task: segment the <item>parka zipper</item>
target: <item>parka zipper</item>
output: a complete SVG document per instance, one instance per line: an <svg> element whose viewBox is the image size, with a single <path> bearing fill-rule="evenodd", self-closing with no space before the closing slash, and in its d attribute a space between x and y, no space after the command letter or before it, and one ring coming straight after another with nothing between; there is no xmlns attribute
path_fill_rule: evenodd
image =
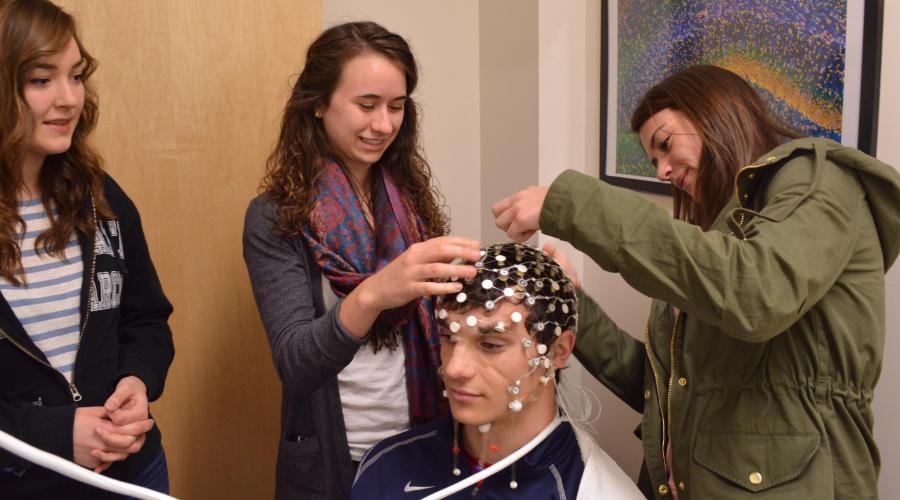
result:
<svg viewBox="0 0 900 500"><path fill-rule="evenodd" d="M645 350L654 378L657 394L657 400L659 409L662 433L661 446L661 452L664 469L668 479L670 472L670 465L666 457L666 447L670 440L671 426L672 391L676 368L675 364L676 360L675 352L676 340L678 325L681 315L680 309L676 314L670 344L670 370L668 384L668 390L665 414L663 411L663 403L661 399L661 395L660 378L652 358L650 343L650 325L649 321L646 329L644 342L645 346Z"/></svg>
<svg viewBox="0 0 900 500"><path fill-rule="evenodd" d="M770 157L761 163L749 165L739 169L734 178L735 191L739 208L743 209L744 208L742 201L744 196L741 192L739 185L739 181L741 174L750 169L762 168L770 165L769 161L773 160L776 157ZM738 226L743 226L744 220L744 213L740 212L740 219L738 222Z"/></svg>
<svg viewBox="0 0 900 500"><path fill-rule="evenodd" d="M91 298L94 290L94 275L96 268L96 251L92 251L91 268L88 276L90 281L88 291L86 309L85 307L84 316L79 334L78 346L76 352L80 351L80 345L84 334L86 330L90 309ZM39 363L51 369L62 377L61 372L47 362L41 359L25 348L2 329L0 327L0 333L15 346L21 351ZM80 402L83 398L75 383L76 370L73 366L72 381L70 382L63 377L73 401L76 403ZM93 196L91 196L91 203L94 227L99 230L95 206ZM78 354L76 354L76 367L77 365L77 358Z"/></svg>

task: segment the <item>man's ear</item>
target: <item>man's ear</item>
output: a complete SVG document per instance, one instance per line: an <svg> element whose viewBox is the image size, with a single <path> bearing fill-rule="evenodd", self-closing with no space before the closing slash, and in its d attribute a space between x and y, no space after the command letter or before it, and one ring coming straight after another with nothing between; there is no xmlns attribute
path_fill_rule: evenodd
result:
<svg viewBox="0 0 900 500"><path fill-rule="evenodd" d="M555 340L551 347L553 364L556 369L560 369L565 367L569 358L573 351L575 342L575 335L571 330L566 330Z"/></svg>

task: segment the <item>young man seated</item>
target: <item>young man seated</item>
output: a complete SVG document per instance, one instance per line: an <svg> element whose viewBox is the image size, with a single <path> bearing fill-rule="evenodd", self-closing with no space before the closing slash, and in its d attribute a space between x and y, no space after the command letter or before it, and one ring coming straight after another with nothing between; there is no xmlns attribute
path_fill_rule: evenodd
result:
<svg viewBox="0 0 900 500"><path fill-rule="evenodd" d="M549 255L530 246L508 243L483 248L476 278L463 284L463 291L438 298L436 312L441 329L441 375L452 415L381 441L362 458L352 492L352 499L421 498L459 482L516 452L546 429L553 429L541 443L509 466L451 496L457 498L477 496L485 498L644 498L629 478L586 432L558 420L561 411L557 405L557 370L565 367L574 346L577 317L577 300L573 284Z"/></svg>

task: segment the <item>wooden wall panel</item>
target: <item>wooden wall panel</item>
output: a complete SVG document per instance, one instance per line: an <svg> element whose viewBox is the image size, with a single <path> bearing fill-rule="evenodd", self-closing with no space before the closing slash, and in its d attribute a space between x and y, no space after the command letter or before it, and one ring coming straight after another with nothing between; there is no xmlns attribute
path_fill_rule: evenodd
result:
<svg viewBox="0 0 900 500"><path fill-rule="evenodd" d="M272 497L280 402L280 388L251 293L241 254L241 231L244 211L263 175L264 161L276 138L280 113L309 42L321 29L321 0L129 0L57 0L76 17L85 46L101 62L95 79L100 97L101 119L94 140L106 162L106 167L137 204L164 289L176 308L171 322L177 352L163 398L151 407L163 433L173 494L185 498L263 498Z"/></svg>

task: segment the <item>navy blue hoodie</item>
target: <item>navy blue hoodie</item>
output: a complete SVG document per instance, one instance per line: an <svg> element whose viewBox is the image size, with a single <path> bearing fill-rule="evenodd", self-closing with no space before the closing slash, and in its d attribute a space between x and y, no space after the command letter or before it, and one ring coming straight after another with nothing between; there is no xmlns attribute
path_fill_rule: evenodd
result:
<svg viewBox="0 0 900 500"><path fill-rule="evenodd" d="M61 374L50 366L41 350L34 345L4 298L0 295L0 429L37 447L69 460L73 459L73 424L76 407L102 406L123 377L134 374L146 384L150 402L160 397L174 352L171 332L167 322L173 308L164 294L150 257L137 210L131 200L111 178L105 179L104 194L118 220L113 221L99 220L95 239L79 234L84 270L81 298L82 335L75 363L73 384L69 384ZM108 494L32 464L0 448L0 495L4 498L102 498ZM141 450L124 461L114 463L104 474L127 481L141 471L160 450L160 431L154 426ZM123 286L110 285L120 281ZM85 209L91 211L89 201Z"/></svg>

